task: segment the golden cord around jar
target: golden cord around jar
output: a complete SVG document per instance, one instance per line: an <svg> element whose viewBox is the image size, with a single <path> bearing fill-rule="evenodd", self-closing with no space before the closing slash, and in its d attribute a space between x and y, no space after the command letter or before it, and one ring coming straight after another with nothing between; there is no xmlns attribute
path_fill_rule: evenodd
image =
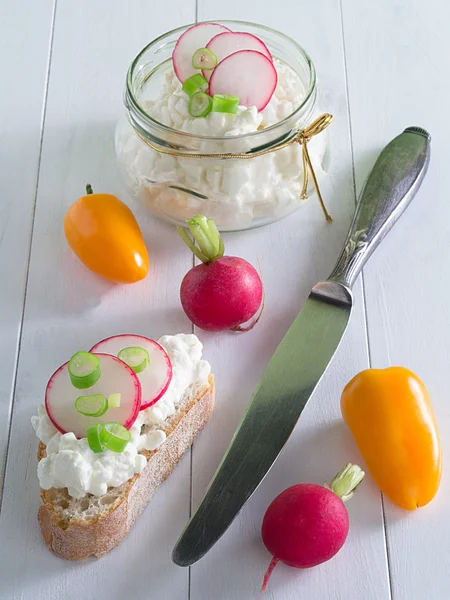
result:
<svg viewBox="0 0 450 600"><path fill-rule="evenodd" d="M174 148L167 148L156 145L136 131L137 135L149 146L154 150L160 153L184 158L195 158L199 159L204 158L227 159L249 159L256 158L287 147L295 143L299 143L302 147L303 173L303 183L301 195L301 199L307 199L308 171L310 171L311 176L319 201L327 222L332 222L332 218L328 212L322 197L314 170L307 147L308 142L316 135L326 129L333 119L332 115L325 113L319 117L289 140L270 148L258 151L252 154L236 154L228 153L222 154L192 153L181 151Z"/></svg>

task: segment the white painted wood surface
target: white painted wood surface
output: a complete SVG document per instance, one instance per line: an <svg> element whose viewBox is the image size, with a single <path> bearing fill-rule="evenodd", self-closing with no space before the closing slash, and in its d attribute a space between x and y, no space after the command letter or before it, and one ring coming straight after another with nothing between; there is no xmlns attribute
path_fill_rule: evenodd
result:
<svg viewBox="0 0 450 600"><path fill-rule="evenodd" d="M51 69L26 307L4 493L0 522L0 537L5 554L0 562L0 598L56 599L133 597L140 600L152 596L162 600L188 598L188 571L177 568L170 562L170 551L189 515L190 493L190 460L186 456L131 534L130 541L99 562L66 563L44 550L36 518L39 496L36 468L36 440L30 431L29 420L42 400L48 375L67 357L79 348L86 348L111 333L135 330L154 337L179 331L191 332L191 325L179 308L176 285L193 262L172 229L154 221L135 209L149 247L153 268L145 282L128 287L109 284L88 273L67 248L62 227L65 212L70 204L83 193L87 180L97 189L122 195L114 163L113 138L115 122L122 113L122 94L126 69L135 55L147 42L166 30L194 19L194 7L185 2L172 3L172 11L155 11L147 1L129 3L95 3L85 0L77 3L62 1L57 4Z"/></svg>
<svg viewBox="0 0 450 600"><path fill-rule="evenodd" d="M449 182L448 144L450 129L446 112L446 101L450 93L449 79L450 59L447 33L450 22L450 6L443 0L438 0L427 6L417 0L382 1L375 3L361 3L356 0L343 0L343 11L357 189L361 187L377 151L390 139L410 125L422 125L432 134L432 152L429 170L420 192L395 229L376 252L365 272L368 323L372 366L379 367L398 364L408 366L420 375L429 389L439 425L444 455L444 471L439 493L430 505L411 514L403 512L387 501L385 505L393 599L398 600L444 600L450 596L450 558L448 504L450 481L447 465L450 451L450 383L448 377L449 337L448 314L448 256L450 251L448 190Z"/></svg>
<svg viewBox="0 0 450 600"><path fill-rule="evenodd" d="M51 40L53 3L48 0L28 6L26 0L3 4L0 8L0 70L2 81L0 99L0 184L1 188L0 213L0 426L0 495L2 490L4 466L11 411L17 353L23 308L33 213L37 180L43 112L46 88L47 65Z"/></svg>
<svg viewBox="0 0 450 600"><path fill-rule="evenodd" d="M224 5L215 0L172 0L167 10L154 0L123 2L57 0L32 250L0 524L0 599L136 598L182 600L238 600L256 597L270 557L260 540L259 529L265 509L278 492L298 481L326 481L345 461L361 459L339 416L339 395L351 376L370 365L405 364L421 374L432 392L445 450L450 450L444 434L450 430L446 360L446 294L437 295L435 282L446 281L447 225L445 123L439 111L449 91L444 75L448 68L448 7L440 0L432 13L416 0L367 4L355 0L285 1L282 5L264 0L231 1ZM114 168L113 128L122 111L121 100L125 71L138 50L162 32L196 19L220 18L254 20L282 30L300 42L311 53L320 77L321 107L336 116L330 131L331 160L329 177L322 186L335 222L327 226L314 199L289 219L258 230L224 236L227 252L261 264L267 295L267 307L261 323L248 335L199 333L217 380L217 411L189 454L159 491L124 544L102 560L71 564L60 560L45 550L35 516L39 501L35 454L37 445L29 421L40 402L49 374L72 352L114 332L133 330L153 337L192 329L179 306L177 287L192 261L171 227L156 221L133 205L150 250L153 269L145 282L129 287L109 285L87 272L69 252L62 231L62 219L69 204L80 195L87 180L97 189L124 195ZM327 276L345 236L354 206L352 147L358 191L380 148L410 123L425 126L435 135L430 173L412 207L373 258L365 273L366 310L360 281L355 290L356 308L341 348L274 469L216 547L189 571L175 567L170 560L170 552L189 515L190 505L197 505L240 419L263 368L316 280ZM450 521L445 519L444 499L450 485L444 473L441 493L430 507L408 516L385 503L390 572L388 568L381 496L368 477L349 506L351 529L347 544L335 559L316 569L300 572L281 565L274 572L267 597L277 600L308 598L319 600L448 600L450 585L448 570ZM0 203L0 281L12 281L7 290L0 288L0 460L10 424L8 398L16 375L15 364L27 264L27 242L37 178L41 119L54 7L48 1L21 11L19 1L6 0L0 8L0 59L9 69L26 70L34 85L27 87L32 108L22 120L24 93L17 80L5 107L15 118L0 116L1 182L6 177L6 203ZM5 161L5 130L16 145ZM18 50L14 68L5 60L15 42ZM21 203L15 203L14 182L20 177ZM27 33L28 49L23 46L15 28ZM17 140L14 136L16 121L23 125Z"/></svg>
<svg viewBox="0 0 450 600"><path fill-rule="evenodd" d="M198 14L199 20L213 19L219 12L226 18L261 21L282 30L301 42L311 55L320 76L321 106L336 117L329 130L332 152L329 178L322 187L335 220L331 227L324 220L317 201L312 200L292 217L262 229L226 237L227 253L244 257L254 263L260 261L267 292L267 306L260 326L244 336L202 334L206 354L211 360L217 375L218 404L216 417L193 447L193 506L198 504L241 418L264 367L305 300L313 284L329 274L346 235L355 203L345 81L339 2L328 2L326 11L317 3L294 0L285 1L281 12L275 3L235 0L220 7L218 0L200 0ZM301 481L324 482L348 460L357 459L348 435L340 419L339 402L341 389L353 375L368 366L361 290L354 291L357 303L351 326L333 364L307 408L276 466L241 513L226 536L200 561L192 567L191 598L214 598L236 600L258 597L263 576L271 557L260 541L260 527L265 510L275 496L288 486ZM369 483L361 489L361 496L349 506L352 523L351 534L341 553L331 563L301 573L279 564L273 574L269 592L275 599L285 600L302 597L320 600L343 599L388 600L389 594L379 493ZM313 25L320 21L325 45ZM349 588L348 573L349 564L352 568L354 584ZM300 15L308 15L308 22L301 22ZM289 19L289 15L298 15L298 19Z"/></svg>

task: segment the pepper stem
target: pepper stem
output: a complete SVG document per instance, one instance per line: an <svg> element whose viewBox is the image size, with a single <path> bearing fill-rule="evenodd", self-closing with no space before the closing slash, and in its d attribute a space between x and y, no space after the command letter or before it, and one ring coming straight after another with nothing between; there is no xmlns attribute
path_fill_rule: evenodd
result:
<svg viewBox="0 0 450 600"><path fill-rule="evenodd" d="M186 221L189 229L192 234L194 239L192 240L187 233L182 227L178 226L177 231L181 238L195 255L204 263L206 264L223 257L224 251L224 245L216 225L213 220L202 215L198 215ZM195 246L197 242L198 248Z"/></svg>
<svg viewBox="0 0 450 600"><path fill-rule="evenodd" d="M354 492L365 476L365 472L357 465L347 463L331 481L331 482L323 486L335 493L345 502L353 498Z"/></svg>
<svg viewBox="0 0 450 600"><path fill-rule="evenodd" d="M93 189L91 185L92 184L87 184L86 187L86 192L88 195L93 194Z"/></svg>

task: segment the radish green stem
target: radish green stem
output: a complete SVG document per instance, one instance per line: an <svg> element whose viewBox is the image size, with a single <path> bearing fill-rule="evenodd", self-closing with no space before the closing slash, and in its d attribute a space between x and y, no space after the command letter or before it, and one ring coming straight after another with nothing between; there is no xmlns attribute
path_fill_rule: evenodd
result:
<svg viewBox="0 0 450 600"><path fill-rule="evenodd" d="M218 251L219 256L223 256L224 254L224 243L221 237L219 237L219 253Z"/></svg>
<svg viewBox="0 0 450 600"><path fill-rule="evenodd" d="M324 485L329 489L335 493L345 502L352 498L355 490L364 478L365 473L358 465L354 465L348 462L331 481L331 482Z"/></svg>
<svg viewBox="0 0 450 600"><path fill-rule="evenodd" d="M202 254L200 250L196 247L187 233L181 226L177 226L177 232L181 238L186 244L194 254L198 258L205 263L209 262L208 258Z"/></svg>
<svg viewBox="0 0 450 600"><path fill-rule="evenodd" d="M177 226L177 230L181 238L196 256L204 263L209 263L223 257L224 253L224 243L213 220L202 215L197 215L187 221L188 226L195 240L192 240L183 228ZM199 246L196 247L195 243Z"/></svg>
<svg viewBox="0 0 450 600"><path fill-rule="evenodd" d="M208 228L207 234L209 233L211 241L214 247L215 256L220 253L220 243L223 247L223 241L220 236L219 232L215 223L212 219L208 218L206 220L207 230ZM223 250L222 253L223 256Z"/></svg>
<svg viewBox="0 0 450 600"><path fill-rule="evenodd" d="M214 246L209 236L202 227L201 223L193 223L189 225L192 234L198 245L205 256L210 257L214 256Z"/></svg>

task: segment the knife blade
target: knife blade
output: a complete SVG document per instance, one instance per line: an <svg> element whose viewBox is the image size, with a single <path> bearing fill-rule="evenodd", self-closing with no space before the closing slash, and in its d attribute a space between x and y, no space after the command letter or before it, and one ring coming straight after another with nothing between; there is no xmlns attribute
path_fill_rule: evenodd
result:
<svg viewBox="0 0 450 600"><path fill-rule="evenodd" d="M330 277L314 286L305 304L271 358L265 370L243 418L198 508L192 517L174 548L172 559L179 566L189 566L201 558L223 534L266 475L291 434L302 412L326 370L343 336L350 317L353 303L351 289L363 266L379 243L408 205L420 186L428 166L430 153L430 136L423 128L409 127L387 145L378 158L363 188L343 250Z"/></svg>

